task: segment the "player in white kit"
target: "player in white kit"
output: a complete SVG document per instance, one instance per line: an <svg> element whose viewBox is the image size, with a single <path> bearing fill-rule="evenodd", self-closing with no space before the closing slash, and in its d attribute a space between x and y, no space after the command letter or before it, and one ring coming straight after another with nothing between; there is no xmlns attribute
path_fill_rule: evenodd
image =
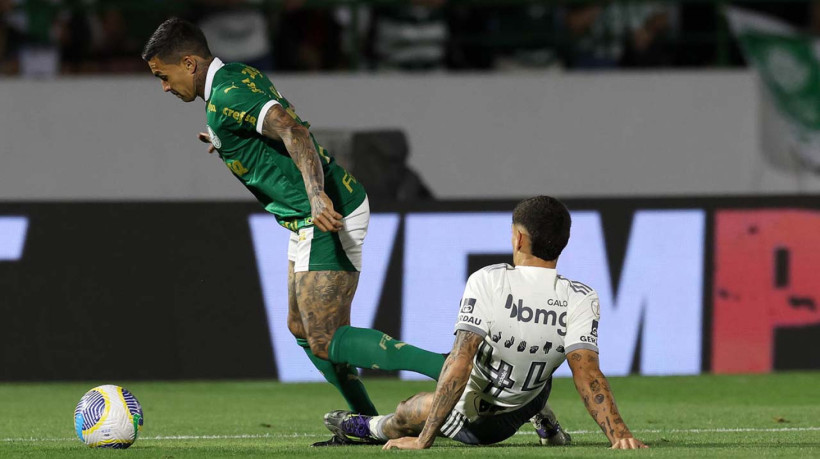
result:
<svg viewBox="0 0 820 459"><path fill-rule="evenodd" d="M346 439L389 440L384 449L422 449L431 447L436 436L446 436L467 444L491 444L506 440L532 418L536 428L554 419L547 404L553 372L568 358L576 387L591 415L599 425L615 449L632 449L647 446L633 437L619 413L608 382L599 369L597 340L600 309L597 293L590 287L558 275L555 269L558 257L569 240L570 216L565 206L554 198L540 196L519 202L513 213L512 241L514 266L502 264L485 267L469 276L458 314L454 347L445 362L434 393L420 393L398 405L395 414L372 417L336 410L325 415L325 425L338 436Z"/></svg>

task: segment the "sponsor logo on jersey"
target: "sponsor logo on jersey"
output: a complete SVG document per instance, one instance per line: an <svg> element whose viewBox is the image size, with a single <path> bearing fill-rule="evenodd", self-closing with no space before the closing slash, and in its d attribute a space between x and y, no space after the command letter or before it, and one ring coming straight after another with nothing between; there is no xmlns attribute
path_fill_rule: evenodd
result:
<svg viewBox="0 0 820 459"><path fill-rule="evenodd" d="M225 117L234 119L240 125L244 120L255 127L257 123L257 118L249 115L247 112L243 111L239 112L231 109L227 107L222 109L222 113Z"/></svg>
<svg viewBox="0 0 820 459"><path fill-rule="evenodd" d="M567 313L563 312L559 315L556 311L537 308L535 309L523 305L523 300L519 299L517 304L515 304L513 296L509 294L504 308L510 310L510 318L516 318L517 321L527 323L533 321L537 324L541 324L555 326L559 324L560 326L556 332L561 336L565 336L566 332L565 328L567 327L566 319Z"/></svg>
<svg viewBox="0 0 820 459"><path fill-rule="evenodd" d="M467 323L476 325L477 326L481 324L481 319L468 315L460 315L459 317L459 321L463 323Z"/></svg>
<svg viewBox="0 0 820 459"><path fill-rule="evenodd" d="M295 232L302 226L310 226L312 223L312 217L308 217L303 219L297 219L286 221L279 222L279 224L285 228Z"/></svg>
<svg viewBox="0 0 820 459"><path fill-rule="evenodd" d="M216 149L220 149L222 145L220 138L219 138L210 126L206 126L211 142L211 143Z"/></svg>
<svg viewBox="0 0 820 459"><path fill-rule="evenodd" d="M598 345L597 344L597 338L594 337L582 336L580 337L580 341Z"/></svg>
<svg viewBox="0 0 820 459"><path fill-rule="evenodd" d="M461 307L460 312L464 314L469 314L473 313L475 304L477 300L474 298L464 298L461 303Z"/></svg>
<svg viewBox="0 0 820 459"><path fill-rule="evenodd" d="M595 337L599 336L598 335L598 325L599 325L597 320L593 320L590 334Z"/></svg>

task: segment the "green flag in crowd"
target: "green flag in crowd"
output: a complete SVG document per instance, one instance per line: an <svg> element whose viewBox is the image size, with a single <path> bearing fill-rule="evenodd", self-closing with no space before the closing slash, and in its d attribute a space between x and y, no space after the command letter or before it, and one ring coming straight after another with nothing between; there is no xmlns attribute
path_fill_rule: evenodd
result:
<svg viewBox="0 0 820 459"><path fill-rule="evenodd" d="M820 172L820 61L818 57L820 42L789 25L766 16L736 8L728 8L727 17L748 61L756 70L779 114L787 122L790 139L785 143L799 162L816 172Z"/></svg>

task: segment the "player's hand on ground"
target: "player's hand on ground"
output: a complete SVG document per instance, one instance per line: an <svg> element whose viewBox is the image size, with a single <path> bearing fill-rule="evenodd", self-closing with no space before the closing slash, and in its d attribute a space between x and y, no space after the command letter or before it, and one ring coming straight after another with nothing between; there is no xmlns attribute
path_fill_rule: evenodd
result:
<svg viewBox="0 0 820 459"><path fill-rule="evenodd" d="M426 449L424 445L421 444L418 437L405 437L401 438L389 440L383 447L383 450L399 449L404 450L415 450Z"/></svg>
<svg viewBox="0 0 820 459"><path fill-rule="evenodd" d="M198 138L201 142L209 144L208 153L211 154L215 151L215 148L211 142L210 134L203 132L198 133Z"/></svg>
<svg viewBox="0 0 820 459"><path fill-rule="evenodd" d="M333 204L329 197L323 192L316 198L311 201L313 224L322 231L327 232L327 231L336 232L343 228L343 224L341 220L343 216L334 210Z"/></svg>
<svg viewBox="0 0 820 459"><path fill-rule="evenodd" d="M629 438L623 438L618 440L612 445L611 449L634 449L647 448L649 447L641 442L641 441L631 437Z"/></svg>

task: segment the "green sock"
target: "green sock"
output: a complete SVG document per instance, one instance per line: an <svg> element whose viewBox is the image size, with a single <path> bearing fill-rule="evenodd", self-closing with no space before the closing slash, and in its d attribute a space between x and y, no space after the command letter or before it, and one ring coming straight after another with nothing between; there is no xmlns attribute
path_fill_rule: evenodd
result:
<svg viewBox="0 0 820 459"><path fill-rule="evenodd" d="M347 363L360 368L369 368L389 371L396 370L408 370L425 375L437 381L446 356L424 350L397 340L377 330L343 326L336 331L331 341L329 349L330 361Z"/></svg>
<svg viewBox="0 0 820 459"><path fill-rule="evenodd" d="M365 415L374 416L378 414L377 410L371 401L364 386L358 376L358 371L350 365L345 363L339 364L335 364L317 357L313 354L306 339L297 338L297 342L305 351L308 357L314 365L322 374L329 383L336 387L345 399L348 404L351 411Z"/></svg>

